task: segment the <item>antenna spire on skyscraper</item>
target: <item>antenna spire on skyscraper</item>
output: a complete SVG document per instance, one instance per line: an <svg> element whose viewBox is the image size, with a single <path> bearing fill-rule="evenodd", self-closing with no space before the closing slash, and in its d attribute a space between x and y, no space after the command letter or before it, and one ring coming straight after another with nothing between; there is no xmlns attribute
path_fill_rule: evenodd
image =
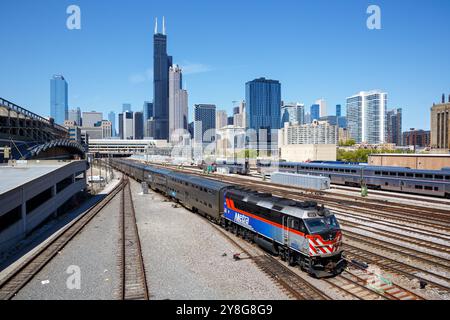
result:
<svg viewBox="0 0 450 320"><path fill-rule="evenodd" d="M156 16L155 21L155 25L154 34L157 34L158 32L158 21Z"/></svg>
<svg viewBox="0 0 450 320"><path fill-rule="evenodd" d="M166 35L165 24L165 18L163 15L162 26L162 34L165 35Z"/></svg>

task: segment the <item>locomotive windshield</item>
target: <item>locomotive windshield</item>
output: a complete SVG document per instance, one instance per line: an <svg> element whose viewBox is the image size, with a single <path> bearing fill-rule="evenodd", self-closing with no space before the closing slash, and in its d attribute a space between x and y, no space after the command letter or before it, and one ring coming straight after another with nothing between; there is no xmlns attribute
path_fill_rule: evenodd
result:
<svg viewBox="0 0 450 320"><path fill-rule="evenodd" d="M338 222L334 215L329 215L331 216L327 216L318 218L306 219L304 220L310 232L310 233L314 234L319 233L340 229L339 223Z"/></svg>

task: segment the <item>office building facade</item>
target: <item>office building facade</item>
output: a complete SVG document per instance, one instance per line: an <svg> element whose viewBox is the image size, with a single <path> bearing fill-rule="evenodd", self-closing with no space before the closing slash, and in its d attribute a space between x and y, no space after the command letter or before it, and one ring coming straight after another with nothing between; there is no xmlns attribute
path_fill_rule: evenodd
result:
<svg viewBox="0 0 450 320"><path fill-rule="evenodd" d="M439 149L450 149L450 119L449 115L450 111L450 95L449 95L447 104L445 101L445 96L443 93L442 99L440 104L433 104L431 111L431 147Z"/></svg>
<svg viewBox="0 0 450 320"><path fill-rule="evenodd" d="M217 110L216 113L216 129L220 129L228 125L228 119L227 112L224 110Z"/></svg>
<svg viewBox="0 0 450 320"><path fill-rule="evenodd" d="M308 122L313 122L315 120L319 120L320 118L320 105L316 104L313 104L310 108L310 121Z"/></svg>
<svg viewBox="0 0 450 320"><path fill-rule="evenodd" d="M216 106L212 104L196 104L194 107L194 142L198 144L214 142L215 138L216 112Z"/></svg>
<svg viewBox="0 0 450 320"><path fill-rule="evenodd" d="M429 147L431 142L430 137L431 132L429 130L427 131L419 129L411 128L409 131L403 132L403 136L402 140L404 146L411 146L423 148Z"/></svg>
<svg viewBox="0 0 450 320"><path fill-rule="evenodd" d="M292 104L287 104L282 107L281 110L281 127L284 127L284 123L288 122L294 124L292 123L304 124L305 122L305 109L303 104L298 104L300 103L295 104L291 103Z"/></svg>
<svg viewBox="0 0 450 320"><path fill-rule="evenodd" d="M111 124L111 129L112 131L111 136L113 137L117 136L116 125L116 116L115 112L112 111L108 113L108 120Z"/></svg>
<svg viewBox="0 0 450 320"><path fill-rule="evenodd" d="M133 115L133 139L140 140L144 138L144 127L143 112L134 112Z"/></svg>
<svg viewBox="0 0 450 320"><path fill-rule="evenodd" d="M82 119L81 112L80 108L76 108L78 109L72 109L68 111L68 119L66 120L73 121L74 121L75 125L78 126L82 126Z"/></svg>
<svg viewBox="0 0 450 320"><path fill-rule="evenodd" d="M246 128L255 130L258 146L252 145L250 147L254 148L256 147L260 150L277 150L277 142L278 136L277 131L280 127L281 99L281 85L279 81L264 78L260 78L246 83L246 104L245 108L246 116ZM254 144L256 141L251 142Z"/></svg>
<svg viewBox="0 0 450 320"><path fill-rule="evenodd" d="M65 79L62 75L54 75L50 81L50 115L54 120L56 124L63 125L65 120L68 120L68 85Z"/></svg>
<svg viewBox="0 0 450 320"><path fill-rule="evenodd" d="M178 65L174 65L169 68L169 135L170 141L174 142L178 142L182 139L183 135L187 133L188 119L188 95L187 91L182 89L182 69Z"/></svg>
<svg viewBox="0 0 450 320"><path fill-rule="evenodd" d="M97 124L101 122L103 119L103 113L94 111L90 111L92 112L83 112L82 115L83 127L93 127Z"/></svg>

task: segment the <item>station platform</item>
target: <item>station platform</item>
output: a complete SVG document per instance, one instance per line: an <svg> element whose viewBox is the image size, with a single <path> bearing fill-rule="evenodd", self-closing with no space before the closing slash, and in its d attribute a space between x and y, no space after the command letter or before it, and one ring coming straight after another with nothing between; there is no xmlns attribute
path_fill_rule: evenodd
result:
<svg viewBox="0 0 450 320"><path fill-rule="evenodd" d="M51 215L56 213L59 208L76 194L86 188L86 176L87 162L83 160L68 161L48 160L34 160L32 161L11 161L6 165L0 165L0 252L6 250L19 241Z"/></svg>

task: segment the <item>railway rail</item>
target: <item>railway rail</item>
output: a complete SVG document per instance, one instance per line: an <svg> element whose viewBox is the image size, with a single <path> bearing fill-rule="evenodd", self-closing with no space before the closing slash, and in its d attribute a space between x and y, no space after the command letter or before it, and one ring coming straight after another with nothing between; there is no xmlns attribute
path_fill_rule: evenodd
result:
<svg viewBox="0 0 450 320"><path fill-rule="evenodd" d="M130 185L128 177L125 178L126 185L122 192L120 211L121 221L120 219L121 239L121 255L119 261L121 273L121 300L149 300L149 295L143 258L139 235L136 220Z"/></svg>
<svg viewBox="0 0 450 320"><path fill-rule="evenodd" d="M125 182L122 178L120 183L102 200L86 212L75 219L72 223L53 238L43 245L33 255L28 258L2 280L0 284L0 299L5 300L11 299L45 267L76 235L108 204L125 186Z"/></svg>
<svg viewBox="0 0 450 320"><path fill-rule="evenodd" d="M365 198L356 198L351 195L333 194L295 187L291 187L258 181L238 177L206 175L203 173L191 170L184 170L176 168L170 168L173 170L183 172L216 180L233 183L250 187L260 191L269 192L286 195L287 194L303 199L313 199L321 203L342 208L353 208L369 214L385 215L385 217L394 216L398 218L402 218L414 223L423 223L433 227L439 228L445 231L450 231L450 210L439 209L422 206L417 206ZM167 166L152 163L152 165L166 168ZM430 223L430 218L433 218L433 223Z"/></svg>
<svg viewBox="0 0 450 320"><path fill-rule="evenodd" d="M350 261L355 260L364 261L370 264L374 264L385 270L395 274L402 275L410 279L415 279L419 281L422 281L444 293L450 293L450 285L444 285L435 281L425 278L419 274L425 273L423 269L403 263L361 248L351 245L344 243L343 248L345 253L345 257ZM446 280L448 281L448 277Z"/></svg>
<svg viewBox="0 0 450 320"><path fill-rule="evenodd" d="M330 296L316 288L294 272L282 264L278 260L266 253L255 255L252 254L240 244L226 231L212 222L210 224L224 236L229 242L235 246L250 259L252 260L259 269L265 273L275 281L292 297L299 300L331 300Z"/></svg>

